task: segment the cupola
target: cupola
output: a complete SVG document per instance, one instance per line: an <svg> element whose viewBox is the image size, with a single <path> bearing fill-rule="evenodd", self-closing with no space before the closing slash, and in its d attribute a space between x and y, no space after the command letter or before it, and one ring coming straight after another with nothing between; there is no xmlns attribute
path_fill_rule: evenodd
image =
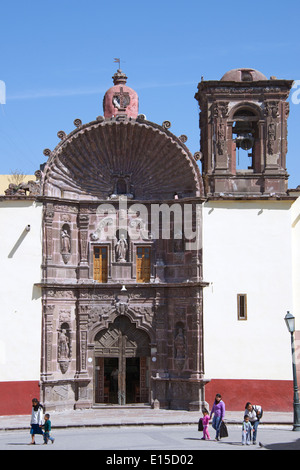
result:
<svg viewBox="0 0 300 470"><path fill-rule="evenodd" d="M127 80L127 76L120 69L112 76L114 85L105 93L103 101L103 110L105 118L109 118L121 116L125 116L136 119L138 115L138 96L136 92L131 88L126 85Z"/></svg>

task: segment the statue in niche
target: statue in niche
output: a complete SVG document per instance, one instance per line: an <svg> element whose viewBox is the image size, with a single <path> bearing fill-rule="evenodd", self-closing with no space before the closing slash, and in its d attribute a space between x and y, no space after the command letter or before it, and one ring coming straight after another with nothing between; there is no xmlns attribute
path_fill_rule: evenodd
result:
<svg viewBox="0 0 300 470"><path fill-rule="evenodd" d="M66 329L62 329L60 333L59 332L58 345L58 359L61 361L68 360L69 358L70 353L69 344L69 337L68 337Z"/></svg>
<svg viewBox="0 0 300 470"><path fill-rule="evenodd" d="M182 327L178 327L178 331L176 336L175 339L175 350L176 348L175 357L177 359L184 359L185 357L185 339L183 329Z"/></svg>
<svg viewBox="0 0 300 470"><path fill-rule="evenodd" d="M173 249L175 253L178 253L183 252L184 250L183 235L181 230L179 230L174 234Z"/></svg>
<svg viewBox="0 0 300 470"><path fill-rule="evenodd" d="M128 248L128 244L126 239L125 238L124 234L121 234L121 236L119 240L116 245L116 250L117 258L118 262L126 262L126 256Z"/></svg>
<svg viewBox="0 0 300 470"><path fill-rule="evenodd" d="M70 253L71 249L70 236L67 229L65 228L63 228L61 232L62 248L62 252L65 253Z"/></svg>
<svg viewBox="0 0 300 470"><path fill-rule="evenodd" d="M70 227L68 224L64 224L61 230L61 253L64 263L67 264L70 258L71 254L71 236Z"/></svg>

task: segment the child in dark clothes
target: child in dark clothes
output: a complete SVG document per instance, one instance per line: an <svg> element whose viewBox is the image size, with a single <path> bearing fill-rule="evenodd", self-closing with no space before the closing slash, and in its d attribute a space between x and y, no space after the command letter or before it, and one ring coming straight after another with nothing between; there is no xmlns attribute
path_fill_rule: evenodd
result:
<svg viewBox="0 0 300 470"><path fill-rule="evenodd" d="M52 443L53 444L55 439L54 438L50 436L51 426L50 416L49 414L45 414L44 419L45 420L44 425L44 444L47 444L49 439Z"/></svg>

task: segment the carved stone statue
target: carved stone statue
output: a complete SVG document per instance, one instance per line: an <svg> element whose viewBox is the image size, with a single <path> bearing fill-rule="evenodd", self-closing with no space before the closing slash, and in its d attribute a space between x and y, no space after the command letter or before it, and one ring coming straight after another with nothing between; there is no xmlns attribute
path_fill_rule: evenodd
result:
<svg viewBox="0 0 300 470"><path fill-rule="evenodd" d="M61 232L62 246L62 253L70 253L71 247L70 240L70 236L67 230L65 229L64 228Z"/></svg>
<svg viewBox="0 0 300 470"><path fill-rule="evenodd" d="M58 359L61 360L65 360L69 359L69 339L67 335L67 333L65 329L61 329L63 330L59 333L58 355Z"/></svg>
<svg viewBox="0 0 300 470"><path fill-rule="evenodd" d="M126 239L125 238L124 234L122 234L119 240L116 245L116 249L117 259L119 262L125 262L126 260L126 256L128 248L128 244Z"/></svg>
<svg viewBox="0 0 300 470"><path fill-rule="evenodd" d="M181 359L185 358L185 340L183 330L180 326L180 328L178 328L178 332L175 338L175 346L176 350L175 357L177 359Z"/></svg>

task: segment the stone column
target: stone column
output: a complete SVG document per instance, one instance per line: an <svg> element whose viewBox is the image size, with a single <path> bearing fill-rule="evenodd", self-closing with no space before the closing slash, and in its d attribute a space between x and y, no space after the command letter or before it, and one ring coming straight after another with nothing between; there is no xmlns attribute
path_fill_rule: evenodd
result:
<svg viewBox="0 0 300 470"><path fill-rule="evenodd" d="M75 397L76 401L75 406L76 409L87 408L91 407L92 403L92 399L89 395L89 387L91 380L89 377L87 366L88 350L88 312L89 308L86 304L79 307L77 314L77 370L75 376Z"/></svg>
<svg viewBox="0 0 300 470"><path fill-rule="evenodd" d="M52 230L52 226L54 215L54 209L53 204L47 204L44 211L44 221L45 231L44 235L45 239L45 249L46 257L45 255L46 260L51 260L52 258L53 243Z"/></svg>
<svg viewBox="0 0 300 470"><path fill-rule="evenodd" d="M78 279L88 279L89 274L88 253L88 233L89 219L89 215L85 213L80 213L78 222L79 230L79 241L80 261L78 271Z"/></svg>
<svg viewBox="0 0 300 470"><path fill-rule="evenodd" d="M44 339L43 337L42 359L42 363L41 380L46 381L53 378L53 368L52 364L53 354L53 344L54 340L53 335L53 317L55 306L47 304L46 298L43 301L43 331Z"/></svg>
<svg viewBox="0 0 300 470"><path fill-rule="evenodd" d="M79 309L77 316L77 369L76 376L79 377L83 376L87 378L87 349L88 341L87 343L88 335L88 313L89 307L86 305L81 305Z"/></svg>

